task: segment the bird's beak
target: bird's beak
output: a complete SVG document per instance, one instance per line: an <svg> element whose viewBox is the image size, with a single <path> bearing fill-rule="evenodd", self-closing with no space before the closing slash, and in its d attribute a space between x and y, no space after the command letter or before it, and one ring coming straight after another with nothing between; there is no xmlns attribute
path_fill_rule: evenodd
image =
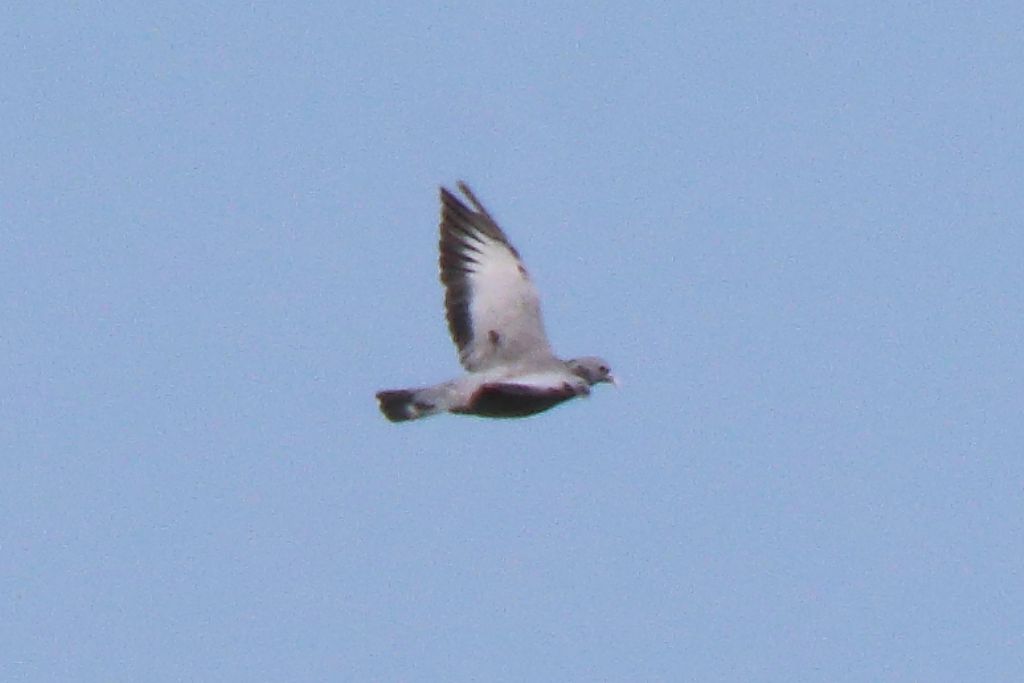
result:
<svg viewBox="0 0 1024 683"><path fill-rule="evenodd" d="M613 375L610 372L607 376L607 381L617 388L621 387L620 381Z"/></svg>

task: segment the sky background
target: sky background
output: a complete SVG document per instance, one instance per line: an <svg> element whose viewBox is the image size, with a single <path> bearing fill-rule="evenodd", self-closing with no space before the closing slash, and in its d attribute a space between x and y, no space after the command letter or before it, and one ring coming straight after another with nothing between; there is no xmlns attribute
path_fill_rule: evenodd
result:
<svg viewBox="0 0 1024 683"><path fill-rule="evenodd" d="M1019 2L853 3L93 3L7 3L0 20L0 681L1024 681L1024 10ZM374 391L446 380L460 371L443 319L436 261L438 184L468 180L517 245L541 290L548 332L562 355L602 354L625 383L524 421L445 416L395 426L378 414Z"/></svg>

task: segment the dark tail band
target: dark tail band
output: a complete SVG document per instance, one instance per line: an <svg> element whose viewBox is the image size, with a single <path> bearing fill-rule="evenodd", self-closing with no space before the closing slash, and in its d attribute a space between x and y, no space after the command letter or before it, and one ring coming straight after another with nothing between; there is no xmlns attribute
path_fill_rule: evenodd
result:
<svg viewBox="0 0 1024 683"><path fill-rule="evenodd" d="M400 422L412 419L417 416L412 409L413 405L413 392L408 390L385 390L377 393L376 396L379 402L381 411L387 419L393 422Z"/></svg>

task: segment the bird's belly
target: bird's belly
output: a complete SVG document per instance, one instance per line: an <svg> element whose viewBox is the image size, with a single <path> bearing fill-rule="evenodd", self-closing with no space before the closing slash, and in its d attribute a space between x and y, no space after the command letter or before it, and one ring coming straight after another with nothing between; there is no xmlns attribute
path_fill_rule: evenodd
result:
<svg viewBox="0 0 1024 683"><path fill-rule="evenodd" d="M451 412L498 418L513 418L530 416L547 410L578 395L569 385L553 388L540 388L513 384L490 383L484 385L474 393L466 405Z"/></svg>

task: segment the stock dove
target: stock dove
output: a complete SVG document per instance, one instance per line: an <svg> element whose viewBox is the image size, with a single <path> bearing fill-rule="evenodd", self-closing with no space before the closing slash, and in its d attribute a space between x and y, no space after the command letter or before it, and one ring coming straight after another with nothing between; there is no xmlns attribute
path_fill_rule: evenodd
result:
<svg viewBox="0 0 1024 683"><path fill-rule="evenodd" d="M473 208L443 186L440 191L441 207L440 234L440 278L446 289L445 304L448 326L466 374L453 380L429 387L380 391L376 395L382 412L390 421L401 422L444 412L500 418L523 417L539 413L575 397L589 395L591 386L603 382L616 383L607 363L596 356L562 361L553 354L543 326L539 297L523 263L503 231L465 183L459 182L457 186Z"/></svg>

